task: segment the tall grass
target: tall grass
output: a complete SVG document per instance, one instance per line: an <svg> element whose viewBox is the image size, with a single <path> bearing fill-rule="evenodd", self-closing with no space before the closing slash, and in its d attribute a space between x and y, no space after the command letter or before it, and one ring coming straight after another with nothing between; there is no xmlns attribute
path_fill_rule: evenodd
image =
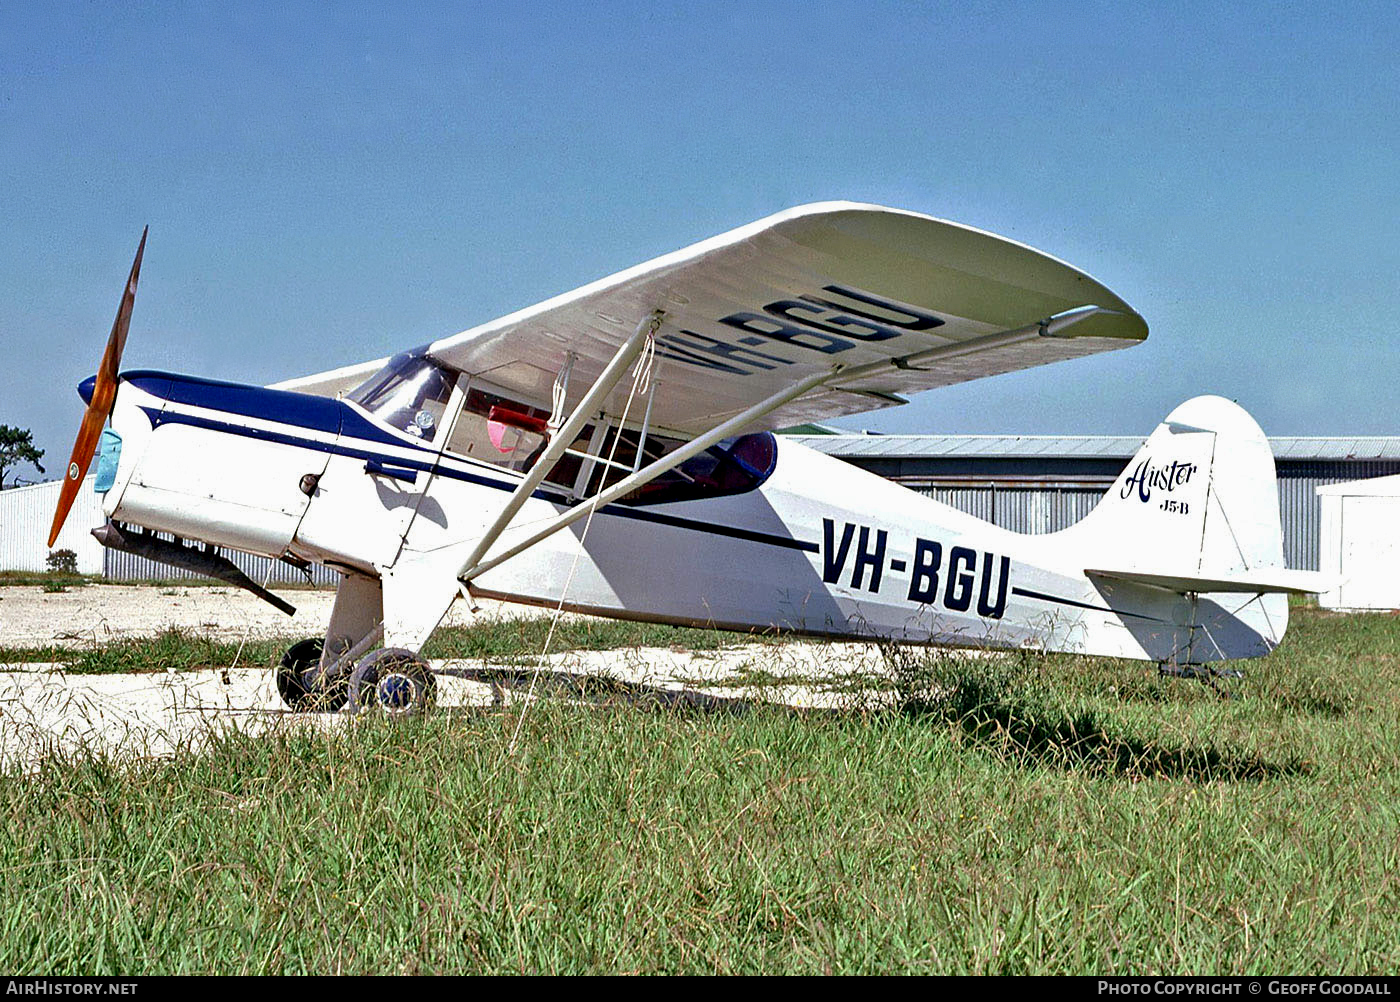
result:
<svg viewBox="0 0 1400 1002"><path fill-rule="evenodd" d="M0 969L29 972L1042 972L1363 973L1395 970L1400 899L1400 629L1395 618L1306 612L1279 653L1254 664L1230 701L1193 682L1160 680L1142 664L1062 657L985 661L912 657L895 672L895 707L802 712L750 703L740 713L625 699L599 703L548 699L531 707L513 755L507 749L520 707L445 714L405 726L368 718L333 732L293 726L258 740L231 734L199 754L127 765L99 755L47 761L36 774L0 778Z"/></svg>

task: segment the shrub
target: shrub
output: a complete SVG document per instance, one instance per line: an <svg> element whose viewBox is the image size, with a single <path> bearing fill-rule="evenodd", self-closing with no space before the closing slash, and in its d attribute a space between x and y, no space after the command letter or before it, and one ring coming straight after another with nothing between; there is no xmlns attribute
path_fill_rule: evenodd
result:
<svg viewBox="0 0 1400 1002"><path fill-rule="evenodd" d="M47 565L50 571L63 574L77 574L77 554L71 549L63 548L50 552L46 560Z"/></svg>

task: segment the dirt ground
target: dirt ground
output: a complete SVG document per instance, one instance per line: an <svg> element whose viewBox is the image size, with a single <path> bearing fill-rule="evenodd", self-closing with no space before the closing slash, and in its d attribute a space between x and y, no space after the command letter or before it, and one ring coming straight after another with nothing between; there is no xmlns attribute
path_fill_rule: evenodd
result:
<svg viewBox="0 0 1400 1002"><path fill-rule="evenodd" d="M181 748L198 748L213 735L233 729L256 735L280 726L309 726L324 730L350 726L354 718L345 713L293 714L279 699L269 670L247 669L67 676L57 664L0 665L0 769L32 769L39 758L53 751L91 749L135 757L168 755ZM499 706L517 701L547 697L584 698L579 685L586 679L608 679L607 699L697 704L743 713L757 700L814 708L847 706L852 697L839 687L813 686L811 678L879 671L879 656L865 645L790 645L694 652L655 648L594 652L566 652L550 656L540 665L506 669L474 660L434 661L439 709ZM734 684L759 667L766 676L763 685Z"/></svg>
<svg viewBox="0 0 1400 1002"><path fill-rule="evenodd" d="M197 747L212 735L232 728L258 734L277 726L344 727L353 719L345 714L293 714L284 707L266 668L71 676L55 663L0 664L0 769L32 769L39 758L52 751L86 748L133 756L167 755L181 747ZM822 644L796 642L782 645L742 644L715 652L652 648L553 654L535 664L504 666L473 660L434 661L440 708L487 707L554 694L581 699L580 683L589 678L607 678L612 698L705 703L741 713L755 700L828 708L849 705L862 679L886 673L880 654L871 644ZM38 587L0 587L0 646L79 645L153 633L172 626L231 640L271 635L311 636L324 632L335 593L329 591L291 590L279 593L299 609L292 619L238 589L92 585L51 594ZM445 622L465 624L480 616L547 615L547 611L488 602L475 615L459 601Z"/></svg>
<svg viewBox="0 0 1400 1002"><path fill-rule="evenodd" d="M0 647L78 646L128 636L149 636L172 626L226 640L275 635L313 636L324 633L336 594L333 590L303 589L272 590L298 610L290 617L243 590L230 587L164 587L109 584L94 584L51 593L38 586L0 587ZM539 614L539 610L483 601L481 615L501 615L504 609L515 615ZM444 623L467 623L474 617L461 601L455 603Z"/></svg>

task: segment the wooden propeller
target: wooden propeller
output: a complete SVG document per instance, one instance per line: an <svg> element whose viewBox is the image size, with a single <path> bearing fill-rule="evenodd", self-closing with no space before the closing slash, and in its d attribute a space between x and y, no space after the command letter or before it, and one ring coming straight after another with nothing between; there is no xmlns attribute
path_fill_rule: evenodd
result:
<svg viewBox="0 0 1400 1002"><path fill-rule="evenodd" d="M95 378L95 384L79 429L66 472L47 543L52 548L67 517L92 460L104 426L113 410L118 383L119 367L127 336L148 228L143 232L105 351Z"/></svg>

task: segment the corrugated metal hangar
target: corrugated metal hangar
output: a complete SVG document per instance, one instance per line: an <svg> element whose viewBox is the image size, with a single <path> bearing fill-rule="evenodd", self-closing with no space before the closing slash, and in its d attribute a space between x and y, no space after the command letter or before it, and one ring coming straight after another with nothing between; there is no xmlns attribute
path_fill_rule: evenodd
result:
<svg viewBox="0 0 1400 1002"><path fill-rule="evenodd" d="M1061 529L1084 517L1141 446L1143 438L1111 436L1039 436L804 434L790 436L806 445L896 481L964 511L1016 531L1041 533ZM1290 567L1319 570L1321 511L1316 488L1326 485L1400 474L1400 437L1344 438L1270 438L1276 460L1286 556ZM0 570L45 570L48 551L43 545L61 483L55 482L0 491ZM81 572L100 573L115 581L189 577L189 572L102 547L87 532L102 522L100 499L86 485L58 543L76 552ZM305 581L304 574L290 565L232 553L228 555L254 580L278 583ZM312 568L317 583L333 584L339 576L323 567Z"/></svg>
<svg viewBox="0 0 1400 1002"><path fill-rule="evenodd" d="M792 436L803 444L893 480L950 505L1014 531L1040 533L1062 529L1086 515L1142 445L1144 438L1113 436L1047 436L806 434ZM1276 461L1286 561L1291 568L1319 570L1320 510L1316 487L1400 473L1400 437L1278 437L1269 439Z"/></svg>
<svg viewBox="0 0 1400 1002"><path fill-rule="evenodd" d="M0 570L45 572L50 551L46 544L62 481L42 483L0 490ZM75 500L71 514L55 542L54 550L69 549L77 555L77 570L83 574L103 573L103 548L90 534L90 528L103 524L102 499L92 489L93 477L88 477Z"/></svg>

